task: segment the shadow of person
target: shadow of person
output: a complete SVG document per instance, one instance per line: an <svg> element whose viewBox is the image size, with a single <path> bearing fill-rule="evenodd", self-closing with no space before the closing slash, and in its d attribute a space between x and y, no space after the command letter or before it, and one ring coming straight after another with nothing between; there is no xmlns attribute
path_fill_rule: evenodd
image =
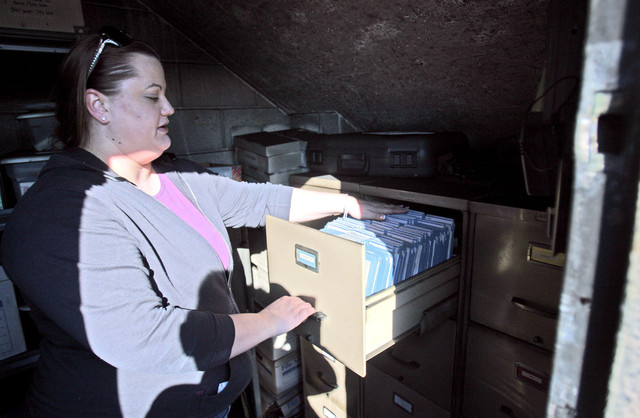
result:
<svg viewBox="0 0 640 418"><path fill-rule="evenodd" d="M213 272L203 280L199 290L198 299L198 304L195 310L188 315L186 320L181 326L181 336L184 352L193 358L199 370L204 370L201 381L197 384L187 384L173 386L165 390L157 396L146 416L150 417L184 417L195 416L212 417L234 402L240 393L245 390L251 379L251 375L244 372L252 367L248 353L244 353L233 358L226 362L227 352L216 353L212 356L210 352L194 352L189 346L190 338L186 337L193 334L192 328L198 328L202 320L201 312L206 312L211 315L220 310L219 297L229 291L226 281L222 280L219 273ZM240 265L241 262L235 249L232 252L235 266L232 280L241 283L245 283L244 272ZM196 409L189 411L185 410L185 405L176 403L174 399L189 399L195 396L199 398ZM235 300L226 308L230 311L239 311ZM229 380L228 385L218 393L218 384Z"/></svg>

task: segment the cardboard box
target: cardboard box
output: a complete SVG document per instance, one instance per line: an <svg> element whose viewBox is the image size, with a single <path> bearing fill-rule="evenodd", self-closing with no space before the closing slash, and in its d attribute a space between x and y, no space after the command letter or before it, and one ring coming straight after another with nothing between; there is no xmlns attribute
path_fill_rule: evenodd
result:
<svg viewBox="0 0 640 418"><path fill-rule="evenodd" d="M297 151L290 153L274 155L269 157L260 155L256 153L240 147L236 147L236 157L237 161L244 165L247 165L268 174L270 174L295 169L299 167L306 167L306 157L305 153L301 151Z"/></svg>
<svg viewBox="0 0 640 418"><path fill-rule="evenodd" d="M237 181L242 181L242 165L225 165L211 164L206 168L210 171L221 176L225 177L230 178Z"/></svg>
<svg viewBox="0 0 640 418"><path fill-rule="evenodd" d="M234 136L234 145L255 153L261 155L269 157L271 156L296 152L306 153L306 141L304 141L284 136L271 132L259 132L250 134Z"/></svg>
<svg viewBox="0 0 640 418"><path fill-rule="evenodd" d="M269 357L261 352L259 346L255 351L260 385L267 389L273 394L277 396L297 385L301 382L301 366L300 357L298 351L293 352L275 361L269 359Z"/></svg>
<svg viewBox="0 0 640 418"><path fill-rule="evenodd" d="M293 174L297 174L302 173L309 172L309 169L305 167L301 167L277 173L270 174L259 170L249 166L244 166L244 169L243 169L247 176L253 180L253 182L262 183L267 182L277 184L289 185L289 177Z"/></svg>
<svg viewBox="0 0 640 418"><path fill-rule="evenodd" d="M260 387L260 395L263 417L266 418L287 418L299 416L303 409L303 402L304 400L301 388L298 386L295 387L285 392L279 396L274 395L264 388Z"/></svg>
<svg viewBox="0 0 640 418"><path fill-rule="evenodd" d="M268 273L260 268L259 268L254 265L251 266L252 276L252 281L255 303L263 306L256 306L256 309L259 311L265 306L273 301L269 296L271 291Z"/></svg>
<svg viewBox="0 0 640 418"><path fill-rule="evenodd" d="M281 334L275 337L267 339L258 345L257 347L261 354L270 360L275 361L284 357L290 354L298 351L298 337L296 333L292 331Z"/></svg>

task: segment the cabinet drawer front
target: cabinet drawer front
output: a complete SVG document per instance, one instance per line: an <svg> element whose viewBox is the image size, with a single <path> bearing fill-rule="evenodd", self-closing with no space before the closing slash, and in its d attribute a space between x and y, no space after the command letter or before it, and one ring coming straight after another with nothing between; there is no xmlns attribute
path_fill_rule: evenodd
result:
<svg viewBox="0 0 640 418"><path fill-rule="evenodd" d="M307 321L309 327L317 326L319 334L315 335L314 343L325 348L356 373L364 375L365 367L365 311L364 300L365 288L364 265L364 246L357 243L326 234L312 228L271 217L267 217L267 243L270 286L272 290L278 287L288 294L301 297L311 303L317 311L324 315L321 324L314 324L315 319L310 317ZM308 260L300 261L298 251L302 251Z"/></svg>
<svg viewBox="0 0 640 418"><path fill-rule="evenodd" d="M393 344L396 340L420 324L424 310L441 302L457 292L460 272L460 257L455 257L385 290L379 292L365 299L365 257L363 245L301 225L268 216L267 221L267 238L270 287L272 292L299 296L309 301L323 315L310 318L295 331L327 351L360 376L366 376L366 360Z"/></svg>
<svg viewBox="0 0 640 418"><path fill-rule="evenodd" d="M368 374L364 380L364 417L401 417L448 418L450 413L413 390L374 367L370 365Z"/></svg>
<svg viewBox="0 0 640 418"><path fill-rule="evenodd" d="M357 406L359 402L359 378L348 370L342 363L308 341L304 339L300 339L302 366L303 386L306 408L312 411L308 416L328 417L337 416L335 417L357 416ZM351 414L346 413L351 409Z"/></svg>
<svg viewBox="0 0 640 418"><path fill-rule="evenodd" d="M435 328L421 335L415 333L405 338L370 360L367 365L368 369L368 377L372 366L414 390L447 410L450 408L453 379L454 350L456 330L456 321L448 320Z"/></svg>
<svg viewBox="0 0 640 418"><path fill-rule="evenodd" d="M517 212L522 216L504 217L479 214L476 218L472 274L472 286L470 319L548 349L553 350L557 325L557 314L562 284L562 269L552 264L531 260L531 254L538 254L548 243L543 212L521 211Z"/></svg>
<svg viewBox="0 0 640 418"><path fill-rule="evenodd" d="M476 325L469 327L464 396L464 416L469 417L521 416L532 417L544 417L545 413L552 363L552 355L544 350L488 328Z"/></svg>

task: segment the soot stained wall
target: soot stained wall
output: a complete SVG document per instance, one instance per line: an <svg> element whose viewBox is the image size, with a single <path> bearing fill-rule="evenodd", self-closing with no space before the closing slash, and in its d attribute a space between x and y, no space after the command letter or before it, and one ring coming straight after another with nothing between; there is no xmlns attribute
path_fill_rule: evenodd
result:
<svg viewBox="0 0 640 418"><path fill-rule="evenodd" d="M469 137L472 145L479 146L516 135L525 109L535 97L545 64L547 0L468 1L464 0L390 1L356 0L345 2L322 0L284 0L280 1L222 0L213 2L202 0L140 0L290 114L312 112L337 111L362 131L395 130L463 130Z"/></svg>

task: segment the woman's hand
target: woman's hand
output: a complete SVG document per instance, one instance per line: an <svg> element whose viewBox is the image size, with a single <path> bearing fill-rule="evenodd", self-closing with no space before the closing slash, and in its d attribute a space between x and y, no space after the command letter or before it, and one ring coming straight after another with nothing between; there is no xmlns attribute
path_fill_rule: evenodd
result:
<svg viewBox="0 0 640 418"><path fill-rule="evenodd" d="M273 327L273 336L279 335L293 329L303 322L306 318L315 313L315 309L307 302L297 297L287 296L283 296L270 304L258 313L269 327Z"/></svg>
<svg viewBox="0 0 640 418"><path fill-rule="evenodd" d="M293 222L304 222L332 215L343 214L345 211L354 218L359 219L365 219L382 220L389 214L407 213L408 208L403 206L377 202L366 201L364 200L360 201L354 197L344 194L321 192L294 188L292 192L289 220Z"/></svg>
<svg viewBox="0 0 640 418"><path fill-rule="evenodd" d="M362 200L359 200L350 196L347 198L346 207L347 213L354 218L361 219L384 220L387 214L399 214L408 212L408 207L385 203Z"/></svg>
<svg viewBox="0 0 640 418"><path fill-rule="evenodd" d="M243 313L230 315L235 327L235 337L230 356L231 358L251 348L265 340L292 330L300 324L308 317L314 313L315 309L308 303L297 297L287 296L283 296L272 303L258 313Z"/></svg>

